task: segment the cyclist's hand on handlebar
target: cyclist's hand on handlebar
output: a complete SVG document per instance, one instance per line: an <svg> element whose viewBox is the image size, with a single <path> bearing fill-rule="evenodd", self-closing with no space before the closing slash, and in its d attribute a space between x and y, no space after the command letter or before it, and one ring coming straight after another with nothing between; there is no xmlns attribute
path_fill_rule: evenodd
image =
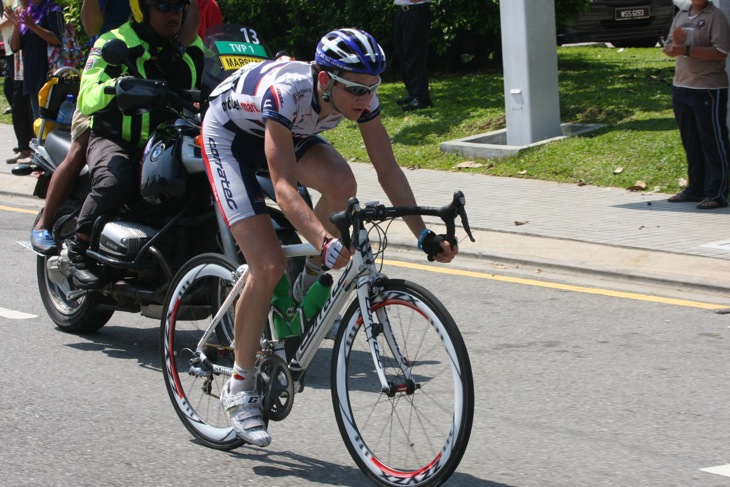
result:
<svg viewBox="0 0 730 487"><path fill-rule="evenodd" d="M333 269L338 269L344 267L349 262L351 254L349 250L342 243L339 239L333 238L325 237L321 250L322 267L324 270Z"/></svg>
<svg viewBox="0 0 730 487"><path fill-rule="evenodd" d="M435 260L441 263L446 263L451 262L458 253L458 242L455 236L452 240L448 239L447 235L442 234L438 235L428 229L419 240L419 246L428 256L429 261Z"/></svg>

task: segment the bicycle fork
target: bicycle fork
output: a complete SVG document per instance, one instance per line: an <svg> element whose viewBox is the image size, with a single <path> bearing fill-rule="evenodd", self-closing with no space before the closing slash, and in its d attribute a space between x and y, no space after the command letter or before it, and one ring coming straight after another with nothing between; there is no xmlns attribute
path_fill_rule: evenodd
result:
<svg viewBox="0 0 730 487"><path fill-rule="evenodd" d="M373 290L377 289L377 284L372 276L362 276L358 283L358 297L362 323L365 331L375 369L381 385L381 391L390 397L394 397L396 393L412 394L419 387L413 379L409 366L408 358L403 355L392 331L392 326L384 306L375 310L379 322L374 323L372 311L373 307L372 303L376 295ZM384 371L383 361L377 339L380 333L384 334L385 340L400 368L404 378L403 383L397 384L388 381Z"/></svg>

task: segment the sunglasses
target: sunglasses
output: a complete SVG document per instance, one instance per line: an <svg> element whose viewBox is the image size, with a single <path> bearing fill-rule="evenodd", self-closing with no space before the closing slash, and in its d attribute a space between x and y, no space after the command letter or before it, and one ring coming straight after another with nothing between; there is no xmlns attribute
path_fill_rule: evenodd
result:
<svg viewBox="0 0 730 487"><path fill-rule="evenodd" d="M184 3L157 2L147 4L154 6L156 10L162 13L168 13L173 12L177 14L181 13L186 8Z"/></svg>
<svg viewBox="0 0 730 487"><path fill-rule="evenodd" d="M375 94L382 81L383 80L379 81L375 84L370 86L350 81L336 75L332 73L328 73L331 78L345 86L344 87L345 91L354 96L358 97L363 96L367 94L371 95Z"/></svg>

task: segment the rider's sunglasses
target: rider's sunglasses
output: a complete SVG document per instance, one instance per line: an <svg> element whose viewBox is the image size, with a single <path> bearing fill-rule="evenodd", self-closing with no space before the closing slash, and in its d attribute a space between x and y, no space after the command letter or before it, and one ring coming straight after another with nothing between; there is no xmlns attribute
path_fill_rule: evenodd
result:
<svg viewBox="0 0 730 487"><path fill-rule="evenodd" d="M181 13L185 8L185 3L173 3L167 2L160 1L156 2L151 2L147 4L154 6L156 10L162 13L168 13L173 12L177 14Z"/></svg>
<svg viewBox="0 0 730 487"><path fill-rule="evenodd" d="M345 86L344 87L345 91L357 97L363 96L367 94L374 95L380 85L382 80L377 82L376 84L370 86L350 81L336 75L332 73L328 73L331 78Z"/></svg>

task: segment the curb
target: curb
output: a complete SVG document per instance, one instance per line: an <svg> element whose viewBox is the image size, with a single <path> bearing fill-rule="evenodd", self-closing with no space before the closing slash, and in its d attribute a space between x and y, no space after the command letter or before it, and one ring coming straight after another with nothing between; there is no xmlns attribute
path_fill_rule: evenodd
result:
<svg viewBox="0 0 730 487"><path fill-rule="evenodd" d="M730 262L712 258L590 243L571 240L477 229L471 229L476 241L472 243L466 236L460 237L460 255L452 264L468 267L460 258L488 261L547 269L568 271L588 275L624 279L635 283L658 284L675 287L679 290L691 290L724 294L730 294ZM399 249L404 259L419 263L424 261L421 251L409 252L415 249L414 239L404 222L394 222L388 232L388 244ZM692 269L692 277L688 278L687 269ZM457 234L464 231L457 226Z"/></svg>
<svg viewBox="0 0 730 487"><path fill-rule="evenodd" d="M460 255L452 265L469 268L469 261L473 259L481 263L490 262L526 266L627 280L636 283L656 284L675 287L679 290L692 290L715 293L730 294L730 260L625 247L519 233L514 233L484 229L472 229L476 242L469 241L462 228L457 227L457 234L461 240ZM416 248L415 239L403 221L393 221L390 226L388 234L389 245L400 250L399 256L406 260L417 263L427 262ZM35 178L28 176L16 176L6 173L0 173L0 194L32 197L36 182Z"/></svg>

